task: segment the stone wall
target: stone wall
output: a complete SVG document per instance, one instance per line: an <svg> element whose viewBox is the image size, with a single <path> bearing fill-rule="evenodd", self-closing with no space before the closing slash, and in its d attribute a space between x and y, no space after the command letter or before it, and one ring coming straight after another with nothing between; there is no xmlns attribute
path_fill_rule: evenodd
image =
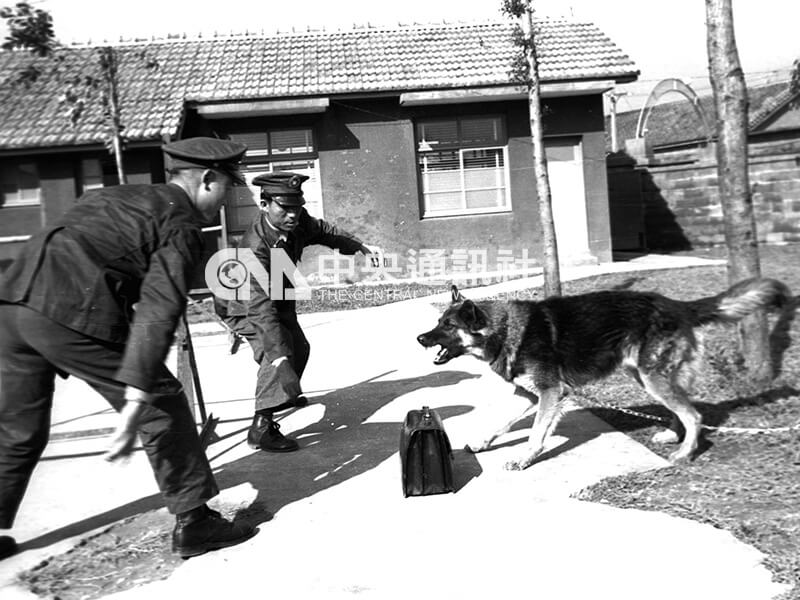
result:
<svg viewBox="0 0 800 600"><path fill-rule="evenodd" d="M713 145L654 153L647 157L612 156L608 162L612 213L630 215L638 200L642 205L641 216L637 221L625 220L626 240L636 239L629 233L638 227L643 248L671 250L720 244L724 243L723 215L719 195L716 158ZM749 149L749 173L758 239L767 243L800 242L800 139L771 134L752 138ZM638 173L639 190L630 184L633 173ZM630 249L618 246L615 242L615 249Z"/></svg>

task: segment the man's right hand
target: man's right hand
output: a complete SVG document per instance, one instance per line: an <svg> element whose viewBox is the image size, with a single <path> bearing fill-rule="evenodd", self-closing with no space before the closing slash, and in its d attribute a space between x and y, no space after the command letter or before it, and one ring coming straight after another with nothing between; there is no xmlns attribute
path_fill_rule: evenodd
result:
<svg viewBox="0 0 800 600"><path fill-rule="evenodd" d="M117 427L110 441L104 457L106 461L115 461L130 455L135 444L138 425L144 406L152 402L152 395L131 386L127 386L125 393L126 402L119 413Z"/></svg>
<svg viewBox="0 0 800 600"><path fill-rule="evenodd" d="M285 392L290 399L296 399L302 392L299 379L287 357L282 357L272 362L276 369L280 383Z"/></svg>

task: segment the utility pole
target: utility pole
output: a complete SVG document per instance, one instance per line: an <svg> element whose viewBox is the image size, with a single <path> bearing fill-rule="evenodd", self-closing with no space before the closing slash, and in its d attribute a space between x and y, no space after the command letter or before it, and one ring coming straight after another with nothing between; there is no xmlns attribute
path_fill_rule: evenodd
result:
<svg viewBox="0 0 800 600"><path fill-rule="evenodd" d="M622 92L612 91L607 94L610 102L610 122L611 152L616 153L619 149L617 130L617 101L623 96L627 95L627 92Z"/></svg>

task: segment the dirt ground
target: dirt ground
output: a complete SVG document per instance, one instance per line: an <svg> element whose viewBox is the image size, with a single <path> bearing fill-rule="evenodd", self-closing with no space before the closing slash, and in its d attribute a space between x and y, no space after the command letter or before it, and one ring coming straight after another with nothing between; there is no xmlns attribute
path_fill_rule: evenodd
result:
<svg viewBox="0 0 800 600"><path fill-rule="evenodd" d="M707 363L692 396L705 424L717 428L705 431L705 448L691 464L604 481L582 492L580 498L618 506L659 511L703 522L725 529L767 554L766 564L777 581L795 586L782 600L800 600L800 466L800 318L787 323L790 344L780 358L781 374L765 388L755 385L745 372L735 337L728 328L713 328L707 332ZM608 405L626 407L661 418L669 414L626 378L616 375L602 383L591 385L581 391L588 407L601 418L664 457L670 449L650 443L650 438L659 428L659 424L614 410ZM652 290L677 298L694 298L709 295L708 290L720 290L727 286L725 267L649 273L633 284L635 289ZM800 289L800 245L763 247L761 251L762 274L785 281L796 295ZM621 276L610 276L570 284L567 294L630 283Z"/></svg>

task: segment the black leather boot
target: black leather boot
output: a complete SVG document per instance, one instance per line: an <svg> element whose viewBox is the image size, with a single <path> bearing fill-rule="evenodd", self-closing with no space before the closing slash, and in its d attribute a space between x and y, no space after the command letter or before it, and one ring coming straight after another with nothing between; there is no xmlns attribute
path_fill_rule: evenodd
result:
<svg viewBox="0 0 800 600"><path fill-rule="evenodd" d="M294 440L287 438L280 432L278 424L269 416L262 414L256 413L247 435L247 442L250 447L254 449L259 449L268 452L291 452L299 449L298 443Z"/></svg>
<svg viewBox="0 0 800 600"><path fill-rule="evenodd" d="M13 537L7 536L0 536L0 560L4 559L13 555L17 553L18 549L17 543Z"/></svg>
<svg viewBox="0 0 800 600"><path fill-rule="evenodd" d="M198 508L176 516L176 522L172 538L172 551L184 558L200 555L208 551L222 548L234 545L252 537L255 531L251 526L226 520L216 511L210 509L205 505Z"/></svg>

